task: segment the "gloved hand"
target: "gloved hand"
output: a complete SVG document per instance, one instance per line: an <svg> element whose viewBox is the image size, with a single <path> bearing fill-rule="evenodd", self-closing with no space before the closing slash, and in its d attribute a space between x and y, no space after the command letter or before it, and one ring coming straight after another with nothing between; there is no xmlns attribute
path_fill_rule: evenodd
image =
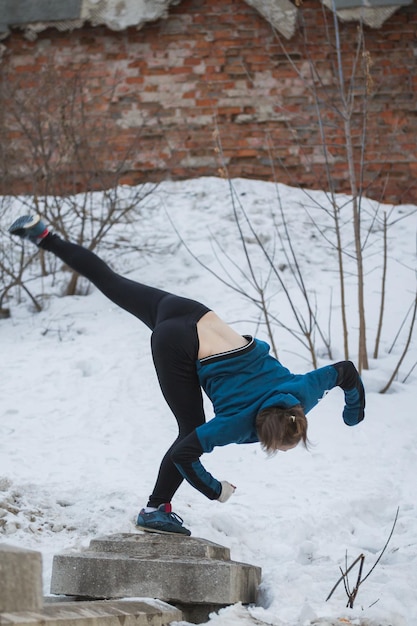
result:
<svg viewBox="0 0 417 626"><path fill-rule="evenodd" d="M235 486L226 481L221 481L222 489L220 495L218 499L219 502L224 503L232 496L236 488Z"/></svg>
<svg viewBox="0 0 417 626"><path fill-rule="evenodd" d="M365 392L362 380L354 364L350 361L342 361L333 365L338 373L336 385L343 389L345 397L345 406L343 412L343 421L349 426L354 426L364 419L365 409Z"/></svg>
<svg viewBox="0 0 417 626"><path fill-rule="evenodd" d="M351 426L357 425L357 424L364 419L365 399L365 395L363 385L359 377L355 387L344 392L345 396L345 406L343 412L343 419L346 425Z"/></svg>

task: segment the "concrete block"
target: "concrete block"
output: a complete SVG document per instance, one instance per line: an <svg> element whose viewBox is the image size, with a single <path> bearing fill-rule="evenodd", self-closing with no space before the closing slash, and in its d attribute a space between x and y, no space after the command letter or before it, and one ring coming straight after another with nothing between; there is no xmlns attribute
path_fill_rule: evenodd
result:
<svg viewBox="0 0 417 626"><path fill-rule="evenodd" d="M26 610L38 610L42 605L42 561L41 554L37 552L23 549L8 545L0 544L0 614L4 612Z"/></svg>
<svg viewBox="0 0 417 626"><path fill-rule="evenodd" d="M225 605L233 604L237 602L250 603L256 601L256 592L259 582L256 567L236 562L212 561L205 559L154 558L146 561L135 557L105 553L89 553L77 554L59 555L54 558L53 578L51 588L52 593L75 595L79 597L102 598L144 597L158 598L168 602L195 603L211 603Z"/></svg>
<svg viewBox="0 0 417 626"><path fill-rule="evenodd" d="M230 550L225 547L203 539L170 535L144 533L133 534L121 533L94 539L90 543L89 550L99 552L109 552L115 554L120 553L130 556L136 556L145 559L149 559L166 555L170 557L191 557L199 559L230 560Z"/></svg>
<svg viewBox="0 0 417 626"><path fill-rule="evenodd" d="M220 607L240 602L245 603L255 602L261 578L261 568L230 560L228 550L223 547L201 539L178 536L142 533L129 535L114 535L93 540L87 550L77 553L67 553L54 556L51 587L51 593L93 598L151 597L182 606L201 604Z"/></svg>
<svg viewBox="0 0 417 626"><path fill-rule="evenodd" d="M182 620L182 612L176 608L158 600L144 600L140 601L121 600L117 601L75 602L46 604L43 609L10 613L0 613L0 626L10 626L15 625L24 626L68 626L114 626L166 626L172 622Z"/></svg>

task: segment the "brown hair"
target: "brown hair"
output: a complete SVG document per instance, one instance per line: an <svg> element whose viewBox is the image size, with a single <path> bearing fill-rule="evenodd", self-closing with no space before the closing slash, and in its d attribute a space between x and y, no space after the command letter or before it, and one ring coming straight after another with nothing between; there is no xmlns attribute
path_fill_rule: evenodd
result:
<svg viewBox="0 0 417 626"><path fill-rule="evenodd" d="M262 447L268 454L272 454L282 446L296 446L301 440L306 448L308 447L307 430L307 420L301 405L297 405L289 409L283 407L275 406L269 407L262 410L256 415L256 426L258 437Z"/></svg>

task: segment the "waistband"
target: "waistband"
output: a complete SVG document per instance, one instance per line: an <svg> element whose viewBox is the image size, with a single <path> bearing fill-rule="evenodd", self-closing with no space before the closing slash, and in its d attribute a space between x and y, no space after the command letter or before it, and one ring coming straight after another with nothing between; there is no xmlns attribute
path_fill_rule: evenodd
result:
<svg viewBox="0 0 417 626"><path fill-rule="evenodd" d="M253 350L256 346L255 340L252 336L248 335L243 335L244 338L248 340L249 343L242 347L221 353L202 358L200 361L201 366L226 360L240 356L249 352Z"/></svg>

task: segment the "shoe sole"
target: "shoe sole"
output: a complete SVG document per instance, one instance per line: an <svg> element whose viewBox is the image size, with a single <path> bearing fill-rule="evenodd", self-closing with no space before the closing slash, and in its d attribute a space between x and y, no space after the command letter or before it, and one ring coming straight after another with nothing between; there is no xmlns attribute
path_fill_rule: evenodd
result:
<svg viewBox="0 0 417 626"><path fill-rule="evenodd" d="M40 215L37 214L33 216L23 216L19 218L12 224L11 228L14 227L13 230L8 229L12 234L16 230L20 230L27 231L37 225L41 220ZM29 220L25 219L28 217L32 218Z"/></svg>
<svg viewBox="0 0 417 626"><path fill-rule="evenodd" d="M189 537L190 535L183 533L176 532L172 531L167 531L156 529L151 528L137 525L134 521L133 523L136 529L146 532L150 533L163 534L173 535L185 537Z"/></svg>
<svg viewBox="0 0 417 626"><path fill-rule="evenodd" d="M32 217L32 220L22 227L26 230L28 230L38 224L41 220L40 215L37 214Z"/></svg>

